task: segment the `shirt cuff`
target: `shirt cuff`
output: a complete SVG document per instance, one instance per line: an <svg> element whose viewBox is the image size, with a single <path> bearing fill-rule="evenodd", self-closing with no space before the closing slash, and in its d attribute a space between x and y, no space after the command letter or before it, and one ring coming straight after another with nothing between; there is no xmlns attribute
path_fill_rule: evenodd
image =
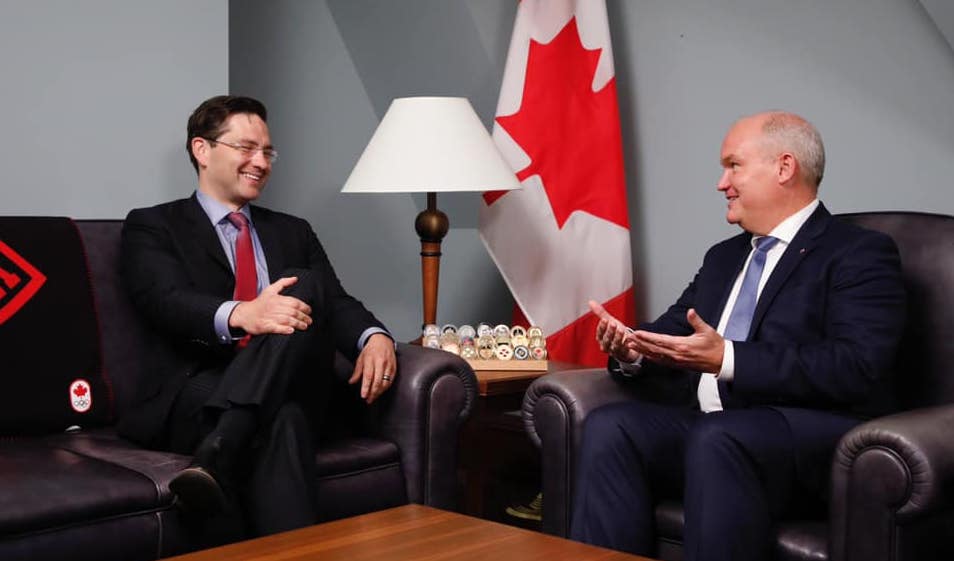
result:
<svg viewBox="0 0 954 561"><path fill-rule="evenodd" d="M722 365L717 377L718 379L726 382L734 379L734 348L733 341L729 340L724 340L724 349Z"/></svg>
<svg viewBox="0 0 954 561"><path fill-rule="evenodd" d="M393 336L390 333L383 329L378 327L370 327L363 332L359 338L357 346L359 352L362 351L369 338L373 335L379 333L383 334L389 338L394 342L395 349L396 351L396 343Z"/></svg>
<svg viewBox="0 0 954 561"><path fill-rule="evenodd" d="M226 301L221 304L217 310L214 317L214 328L217 339L221 344L230 344L237 340L241 339L241 337L233 337L229 328L228 321L233 309L241 302L237 301Z"/></svg>

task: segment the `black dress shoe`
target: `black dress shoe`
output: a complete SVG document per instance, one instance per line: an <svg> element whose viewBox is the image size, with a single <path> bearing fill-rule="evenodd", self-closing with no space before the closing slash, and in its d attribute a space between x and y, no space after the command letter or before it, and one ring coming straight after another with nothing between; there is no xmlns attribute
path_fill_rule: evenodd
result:
<svg viewBox="0 0 954 561"><path fill-rule="evenodd" d="M179 472L169 484L169 488L176 495L181 508L189 512L207 516L219 513L225 509L227 500L224 491L212 473L200 465L193 465Z"/></svg>
<svg viewBox="0 0 954 561"><path fill-rule="evenodd" d="M230 457L226 450L226 441L220 434L212 433L205 438L196 451L193 461L190 466L179 473L169 484L170 490L175 493L184 510L203 516L207 516L218 513L225 509L227 500L225 491L226 481L231 472Z"/></svg>

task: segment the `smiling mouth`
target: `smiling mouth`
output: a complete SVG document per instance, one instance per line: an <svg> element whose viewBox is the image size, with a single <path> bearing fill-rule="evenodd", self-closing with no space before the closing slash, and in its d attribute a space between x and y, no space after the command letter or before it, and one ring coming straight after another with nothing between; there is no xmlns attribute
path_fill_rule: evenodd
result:
<svg viewBox="0 0 954 561"><path fill-rule="evenodd" d="M243 172L240 174L244 177L257 182L261 181L264 177L261 175L254 174L247 172Z"/></svg>

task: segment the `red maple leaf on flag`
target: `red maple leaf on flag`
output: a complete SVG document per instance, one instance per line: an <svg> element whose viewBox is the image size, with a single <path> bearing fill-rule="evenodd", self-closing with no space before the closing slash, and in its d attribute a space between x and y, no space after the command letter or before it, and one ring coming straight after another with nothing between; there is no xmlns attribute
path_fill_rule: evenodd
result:
<svg viewBox="0 0 954 561"><path fill-rule="evenodd" d="M74 390L74 394L78 397L82 397L86 395L88 391L87 387L83 385L78 385Z"/></svg>
<svg viewBox="0 0 954 561"><path fill-rule="evenodd" d="M497 123L504 128L529 156L532 162L516 174L521 181L535 174L540 175L558 225L561 229L570 215L578 209L629 229L626 202L620 127L618 114L615 76L598 91L592 91L592 84L601 49L587 50L581 43L575 18L572 18L553 40L545 45L531 39L521 106L516 114L496 118ZM491 204L506 192L485 192L486 203Z"/></svg>

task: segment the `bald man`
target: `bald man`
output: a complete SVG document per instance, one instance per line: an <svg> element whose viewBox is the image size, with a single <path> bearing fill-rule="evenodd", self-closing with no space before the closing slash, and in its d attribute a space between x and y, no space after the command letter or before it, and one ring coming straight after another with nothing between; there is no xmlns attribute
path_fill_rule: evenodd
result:
<svg viewBox="0 0 954 561"><path fill-rule="evenodd" d="M682 499L685 508L684 549L686 560L770 560L775 519L796 509L817 506L824 493L834 448L841 435L866 418L890 409L887 380L905 320L905 298L896 246L889 237L835 220L817 198L825 163L824 147L817 129L799 115L772 111L742 118L731 127L723 142L720 157L723 172L716 189L728 200L727 222L741 226L743 232L710 248L697 274L675 304L655 321L630 330L595 303L590 303L601 319L595 334L617 380L636 386L639 400L608 405L593 412L585 421L571 529L573 539L644 555L655 555L654 506L664 498Z"/></svg>

